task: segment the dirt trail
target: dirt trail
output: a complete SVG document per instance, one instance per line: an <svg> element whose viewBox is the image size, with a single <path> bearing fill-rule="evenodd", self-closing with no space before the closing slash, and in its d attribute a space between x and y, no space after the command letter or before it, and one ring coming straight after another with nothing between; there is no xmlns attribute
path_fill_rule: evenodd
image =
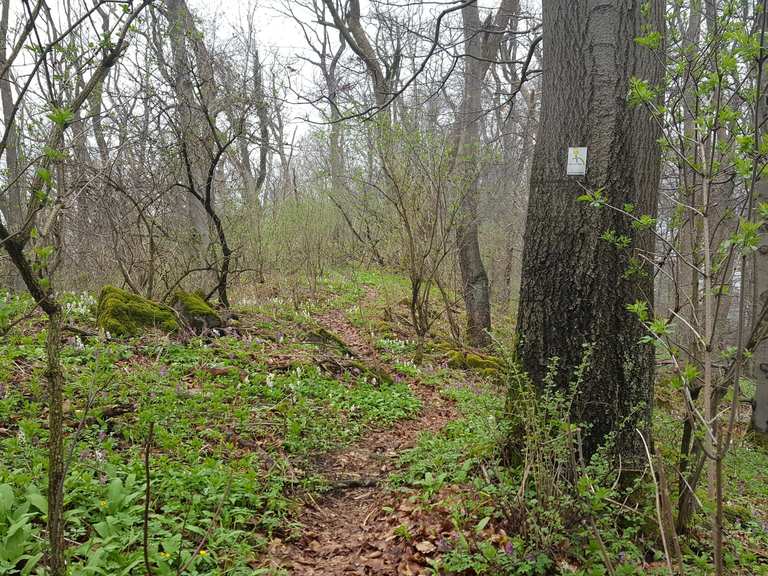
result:
<svg viewBox="0 0 768 576"><path fill-rule="evenodd" d="M402 451L413 446L422 432L439 430L456 415L455 407L432 389L410 382L413 391L422 400L422 412L418 418L399 422L389 429L374 431L349 448L324 456L317 465L325 473L334 489L322 498L306 505L300 516L304 529L299 542L287 543L277 540L271 542L270 563L288 570L291 574L308 576L323 575L408 575L425 573L423 563L419 561L418 543L408 544L392 533L399 523L398 514L389 514L384 508L407 514L417 508L409 502L406 495L394 493L387 488L386 481L389 474L397 469L398 459ZM319 318L320 323L338 335L358 357L382 368L372 346L346 319L340 311L334 311Z"/></svg>

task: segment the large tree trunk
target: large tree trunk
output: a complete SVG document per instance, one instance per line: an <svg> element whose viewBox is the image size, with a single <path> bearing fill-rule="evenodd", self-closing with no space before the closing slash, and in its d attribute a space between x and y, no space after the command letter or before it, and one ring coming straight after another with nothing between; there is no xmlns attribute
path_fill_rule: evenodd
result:
<svg viewBox="0 0 768 576"><path fill-rule="evenodd" d="M608 208L597 209L576 200L585 190L602 189L613 207L633 203L637 213L655 216L660 165L657 130L645 109L631 109L626 101L630 77L636 76L657 83L663 70L650 52L634 43L644 22L659 30L663 30L663 0L651 1L652 23L641 17L641 2L630 0L601 1L543 0L544 49L542 117L532 165L531 188L525 236L519 321L519 354L524 368L536 382L542 382L550 359L557 356L559 369L554 383L566 392L588 345L593 349L572 407L572 418L587 425L582 436L584 456L590 457L612 431L616 433L615 443L625 467L640 464L643 457L642 443L635 429L649 433L654 362L652 346L638 343L645 330L625 307L636 300L653 303L653 283L650 269L643 274L626 274L634 251L653 251L653 233L636 231L626 217ZM567 147L588 146L587 177L566 177ZM631 238L631 249L620 250L599 238L609 229Z"/></svg>

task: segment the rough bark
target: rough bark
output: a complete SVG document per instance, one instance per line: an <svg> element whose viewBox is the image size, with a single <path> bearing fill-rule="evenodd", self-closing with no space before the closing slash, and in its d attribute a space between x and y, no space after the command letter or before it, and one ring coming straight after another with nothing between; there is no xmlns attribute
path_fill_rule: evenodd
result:
<svg viewBox="0 0 768 576"><path fill-rule="evenodd" d="M538 382L542 381L550 358L560 358L556 386L567 391L587 345L592 347L591 357L572 406L572 418L587 425L583 435L583 454L589 458L611 433L615 433L615 448L625 466L641 465L644 451L635 428L649 433L654 363L652 346L638 343L645 330L625 307L638 299L653 303L653 284L651 271L629 277L626 273L632 252L653 250L653 233L636 231L626 217L609 208L597 209L576 200L584 189L603 189L611 205L634 204L637 213L655 216L660 165L657 132L646 110L630 107L627 102L629 79L634 76L657 82L663 72L651 53L634 42L645 22L661 31L663 27L663 0L650 1L652 22L646 22L641 15L641 3L632 0L598 1L544 0L543 9L544 40L542 110L540 130L533 159L530 196L525 236L519 321L519 354L524 368ZM587 177L566 177L567 147L588 146ZM631 238L631 249L620 250L599 238L608 228Z"/></svg>
<svg viewBox="0 0 768 576"><path fill-rule="evenodd" d="M756 346L752 358L756 386L751 423L754 431L768 438L768 340L762 339ZM753 331L759 327L760 323L759 313L768 303L768 231L768 226L763 225L760 245L757 251L754 262L754 292L757 297L752 307L753 312L752 327ZM757 205L768 202L768 179L764 176L756 185L755 189L756 195L755 201ZM768 99L765 95L768 83L763 82L763 103L761 107L761 119L759 124L762 128L763 138L768 131Z"/></svg>
<svg viewBox="0 0 768 576"><path fill-rule="evenodd" d="M46 345L47 360L46 375L48 382L49 437L48 504L48 538L50 549L49 568L53 576L62 576L66 573L64 555L64 486L65 472L64 468L63 413L63 374L60 362L61 338L63 320L61 310L56 306L49 316Z"/></svg>

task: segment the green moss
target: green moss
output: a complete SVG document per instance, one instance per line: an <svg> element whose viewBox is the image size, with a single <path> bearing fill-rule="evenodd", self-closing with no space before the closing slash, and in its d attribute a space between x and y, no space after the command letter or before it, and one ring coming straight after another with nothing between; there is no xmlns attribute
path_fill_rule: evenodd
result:
<svg viewBox="0 0 768 576"><path fill-rule="evenodd" d="M435 351L447 353L450 352L455 352L454 348L453 348L455 344L449 341L446 340L442 341L437 341L433 342L433 347Z"/></svg>
<svg viewBox="0 0 768 576"><path fill-rule="evenodd" d="M176 291L172 299L172 305L179 305L187 313L191 315L201 316L205 316L218 319L219 317L215 310L210 306L200 294L181 291Z"/></svg>
<svg viewBox="0 0 768 576"><path fill-rule="evenodd" d="M102 289L98 302L97 313L97 322L99 327L114 336L134 336L139 334L146 328L154 327L169 332L175 332L178 328L178 322L172 309L137 295L112 286L107 286Z"/></svg>
<svg viewBox="0 0 768 576"><path fill-rule="evenodd" d="M474 353L466 353L465 363L467 368L482 370L488 370L499 371L502 367L499 361L495 358Z"/></svg>
<svg viewBox="0 0 768 576"><path fill-rule="evenodd" d="M485 376L490 377L494 377L499 375L503 368L502 364L497 358L487 355L483 355L473 352L465 352L458 350L452 350L448 352L448 367L456 369L468 369L476 371Z"/></svg>
<svg viewBox="0 0 768 576"><path fill-rule="evenodd" d="M465 357L464 353L460 351L456 350L448 351L448 367L455 369L462 369L466 368Z"/></svg>
<svg viewBox="0 0 768 576"><path fill-rule="evenodd" d="M206 329L219 327L223 325L221 318L218 314L205 300L204 296L198 293L193 293L181 291L176 291L172 297L171 304L178 312L184 322L193 329L198 332L202 331Z"/></svg>

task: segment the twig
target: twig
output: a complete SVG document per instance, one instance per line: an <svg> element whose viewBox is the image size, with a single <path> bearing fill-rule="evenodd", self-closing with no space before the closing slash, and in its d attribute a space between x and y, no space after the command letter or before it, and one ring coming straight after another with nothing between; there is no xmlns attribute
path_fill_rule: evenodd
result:
<svg viewBox="0 0 768 576"><path fill-rule="evenodd" d="M644 436L640 430L636 428L636 432L638 433L642 440L654 482L655 496L657 519L660 531L665 555L665 558L670 574L675 574L670 557L669 548L667 540L667 536L662 517L661 495L657 478L654 470L653 461L648 445Z"/></svg>
<svg viewBox="0 0 768 576"><path fill-rule="evenodd" d="M674 519L670 499L668 482L664 463L660 449L657 444L655 451L658 462L658 478L660 493L660 501L664 522L664 528L672 544L679 575L684 575L684 567L682 554L678 538L674 528Z"/></svg>
<svg viewBox="0 0 768 576"><path fill-rule="evenodd" d="M38 306L35 302L35 306L28 312L11 322L0 330L0 336L4 336L10 332L15 326L28 319L32 317L36 311Z"/></svg>
<svg viewBox="0 0 768 576"><path fill-rule="evenodd" d="M69 332L82 337L94 337L98 336L98 333L87 331L79 328L73 325L68 324L62 327L63 331Z"/></svg>
<svg viewBox="0 0 768 576"><path fill-rule="evenodd" d="M591 513L588 517L589 524L592 530L601 552L607 570L610 576L615 576L616 572L610 559L608 551L602 538L599 533L597 526Z"/></svg>

